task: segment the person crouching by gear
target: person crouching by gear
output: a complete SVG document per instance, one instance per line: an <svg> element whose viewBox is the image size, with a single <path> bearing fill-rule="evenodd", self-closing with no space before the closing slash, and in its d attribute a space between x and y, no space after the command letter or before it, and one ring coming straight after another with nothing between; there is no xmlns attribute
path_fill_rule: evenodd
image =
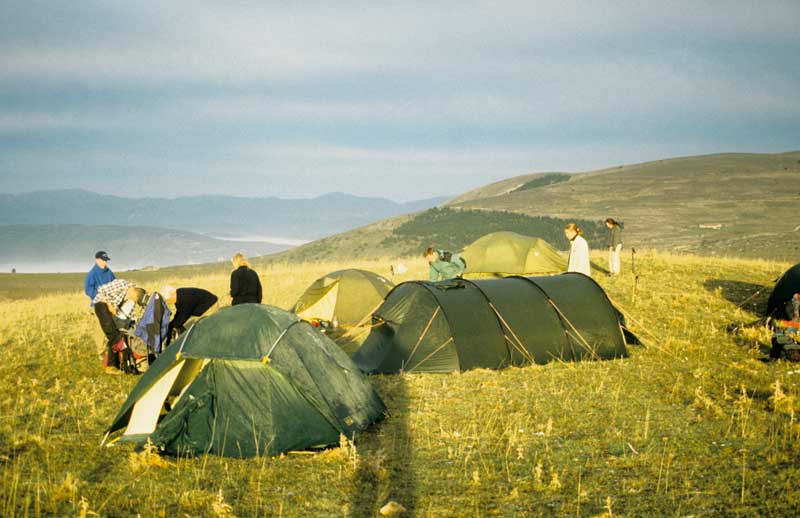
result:
<svg viewBox="0 0 800 518"><path fill-rule="evenodd" d="M144 300L146 293L144 289L137 287L130 282L122 279L116 279L98 287L97 292L92 301L97 318L107 340L104 369L108 374L118 374L122 373L118 353L125 349L123 335L116 324L114 318L126 301L131 301L141 305Z"/></svg>
<svg viewBox="0 0 800 518"><path fill-rule="evenodd" d="M205 314L218 301L218 297L212 293L206 290L198 288L178 288L176 289L171 286L164 286L160 292L165 302L174 305L176 309L175 315L169 324L165 346L169 344L173 339L185 331L184 326L191 316L199 317Z"/></svg>
<svg viewBox="0 0 800 518"><path fill-rule="evenodd" d="M429 266L429 280L432 282L460 277L464 272L466 268L466 261L457 254L428 247L423 255Z"/></svg>

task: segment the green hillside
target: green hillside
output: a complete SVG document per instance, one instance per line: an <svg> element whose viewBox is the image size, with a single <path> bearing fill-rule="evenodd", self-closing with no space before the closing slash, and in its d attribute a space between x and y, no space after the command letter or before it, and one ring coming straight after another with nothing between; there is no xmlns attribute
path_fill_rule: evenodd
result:
<svg viewBox="0 0 800 518"><path fill-rule="evenodd" d="M564 176L553 173L520 176L482 187L454 198L447 205L455 208L511 211L531 215L599 220L611 217L625 222L625 246L645 247L680 252L689 252L711 255L757 257L791 261L800 259L800 219L796 210L800 204L800 152L776 154L755 154L733 153L669 159Z"/></svg>
<svg viewBox="0 0 800 518"><path fill-rule="evenodd" d="M568 220L543 216L533 216L505 211L479 210L467 210L448 208L434 208L408 216L389 219L358 229L319 240L264 259L268 261L283 259L298 261L309 261L356 258L418 256L428 245L454 251L458 251L485 234L498 231L510 231L545 239L558 249L567 250L568 244L563 235L563 227L570 221L577 222L583 229L588 240L600 246L605 238L602 222L585 220Z"/></svg>

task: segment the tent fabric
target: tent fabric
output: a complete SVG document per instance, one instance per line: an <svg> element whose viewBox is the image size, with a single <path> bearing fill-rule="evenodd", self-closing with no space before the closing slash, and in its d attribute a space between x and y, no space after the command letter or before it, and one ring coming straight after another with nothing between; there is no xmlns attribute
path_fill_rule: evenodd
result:
<svg viewBox="0 0 800 518"><path fill-rule="evenodd" d="M337 444L341 434L351 437L382 417L385 408L381 399L345 353L334 343L295 315L275 307L257 304L243 304L225 308L199 321L169 346L133 389L109 428L108 433L122 432L121 439L140 443L149 440L163 451L171 455L208 453L240 457L278 454L285 451Z"/></svg>
<svg viewBox="0 0 800 518"><path fill-rule="evenodd" d="M341 326L352 326L358 324L381 303L383 299L394 286L390 281L375 273L358 269L346 269L327 274L313 282L300 297L294 306L292 311L305 320L319 320L331 322L336 319Z"/></svg>
<svg viewBox="0 0 800 518"><path fill-rule="evenodd" d="M566 361L627 357L626 341L622 330L624 320L597 283L587 276L577 273L567 273L556 276L525 277L519 276L477 280L457 279L440 283L413 281L400 284L387 297L384 303L374 314L375 326L353 358L354 363L365 373L430 372L447 372L477 368L497 369L513 365L542 364L556 359Z"/></svg>
<svg viewBox="0 0 800 518"><path fill-rule="evenodd" d="M467 262L466 274L531 275L539 275L559 273L567 271L567 263L565 258L543 239L521 235L513 232L496 232L485 235L466 247L461 254Z"/></svg>
<svg viewBox="0 0 800 518"><path fill-rule="evenodd" d="M785 307L795 293L800 293L800 262L785 272L776 283L768 300L766 316L776 318L785 318Z"/></svg>

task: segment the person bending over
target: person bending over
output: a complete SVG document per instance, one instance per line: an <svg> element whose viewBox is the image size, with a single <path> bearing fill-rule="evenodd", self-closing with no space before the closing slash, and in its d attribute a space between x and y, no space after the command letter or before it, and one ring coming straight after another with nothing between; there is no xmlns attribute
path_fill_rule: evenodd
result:
<svg viewBox="0 0 800 518"><path fill-rule="evenodd" d="M124 349L121 343L123 336L113 318L119 312L122 305L127 301L131 301L141 305L146 294L145 290L134 285L130 282L122 279L116 279L108 283L101 285L92 301L97 318L107 340L106 347L106 372L119 375L121 367L117 353Z"/></svg>
<svg viewBox="0 0 800 518"><path fill-rule="evenodd" d="M457 254L453 254L443 250L435 249L428 247L423 255L429 266L429 280L432 282L460 277L464 272L466 268L466 262Z"/></svg>
<svg viewBox="0 0 800 518"><path fill-rule="evenodd" d="M175 314L169 325L165 346L169 344L174 336L179 335L184 332L184 325L192 316L199 317L205 314L218 300L217 296L207 290L189 287L176 289L171 286L164 286L160 292L165 302L175 305L176 310Z"/></svg>

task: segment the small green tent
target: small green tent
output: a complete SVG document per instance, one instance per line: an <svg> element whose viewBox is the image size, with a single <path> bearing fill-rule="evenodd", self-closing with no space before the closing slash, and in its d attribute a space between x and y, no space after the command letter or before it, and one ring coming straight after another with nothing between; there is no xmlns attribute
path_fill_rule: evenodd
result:
<svg viewBox="0 0 800 518"><path fill-rule="evenodd" d="M308 287L295 304L292 311L305 320L318 320L332 322L335 318L341 326L352 326L358 324L380 305L385 296L395 286L390 281L375 273L358 269L345 269L328 274L318 279Z"/></svg>
<svg viewBox="0 0 800 518"><path fill-rule="evenodd" d="M353 357L354 363L366 373L394 373L402 371L446 372L476 368L500 369L506 366L548 362L552 360L610 359L627 356L622 316L613 306L600 286L587 276L577 273L567 273L562 275L537 277L512 277L478 280L457 279L438 283L415 281L399 284L387 297L383 305L374 313L375 325L362 346Z"/></svg>
<svg viewBox="0 0 800 518"><path fill-rule="evenodd" d="M540 275L566 272L567 266L566 259L544 240L539 238L525 236L512 232L505 231L487 234L466 247L461 254L467 262L466 274L531 275Z"/></svg>
<svg viewBox="0 0 800 518"><path fill-rule="evenodd" d="M120 439L141 443L148 439L162 451L171 455L208 453L240 457L278 454L282 452L337 444L341 433L350 437L382 416L385 407L375 391L343 351L329 339L291 313L267 305L244 304L225 308L199 321L168 347L135 386L107 431L109 435L123 429Z"/></svg>

